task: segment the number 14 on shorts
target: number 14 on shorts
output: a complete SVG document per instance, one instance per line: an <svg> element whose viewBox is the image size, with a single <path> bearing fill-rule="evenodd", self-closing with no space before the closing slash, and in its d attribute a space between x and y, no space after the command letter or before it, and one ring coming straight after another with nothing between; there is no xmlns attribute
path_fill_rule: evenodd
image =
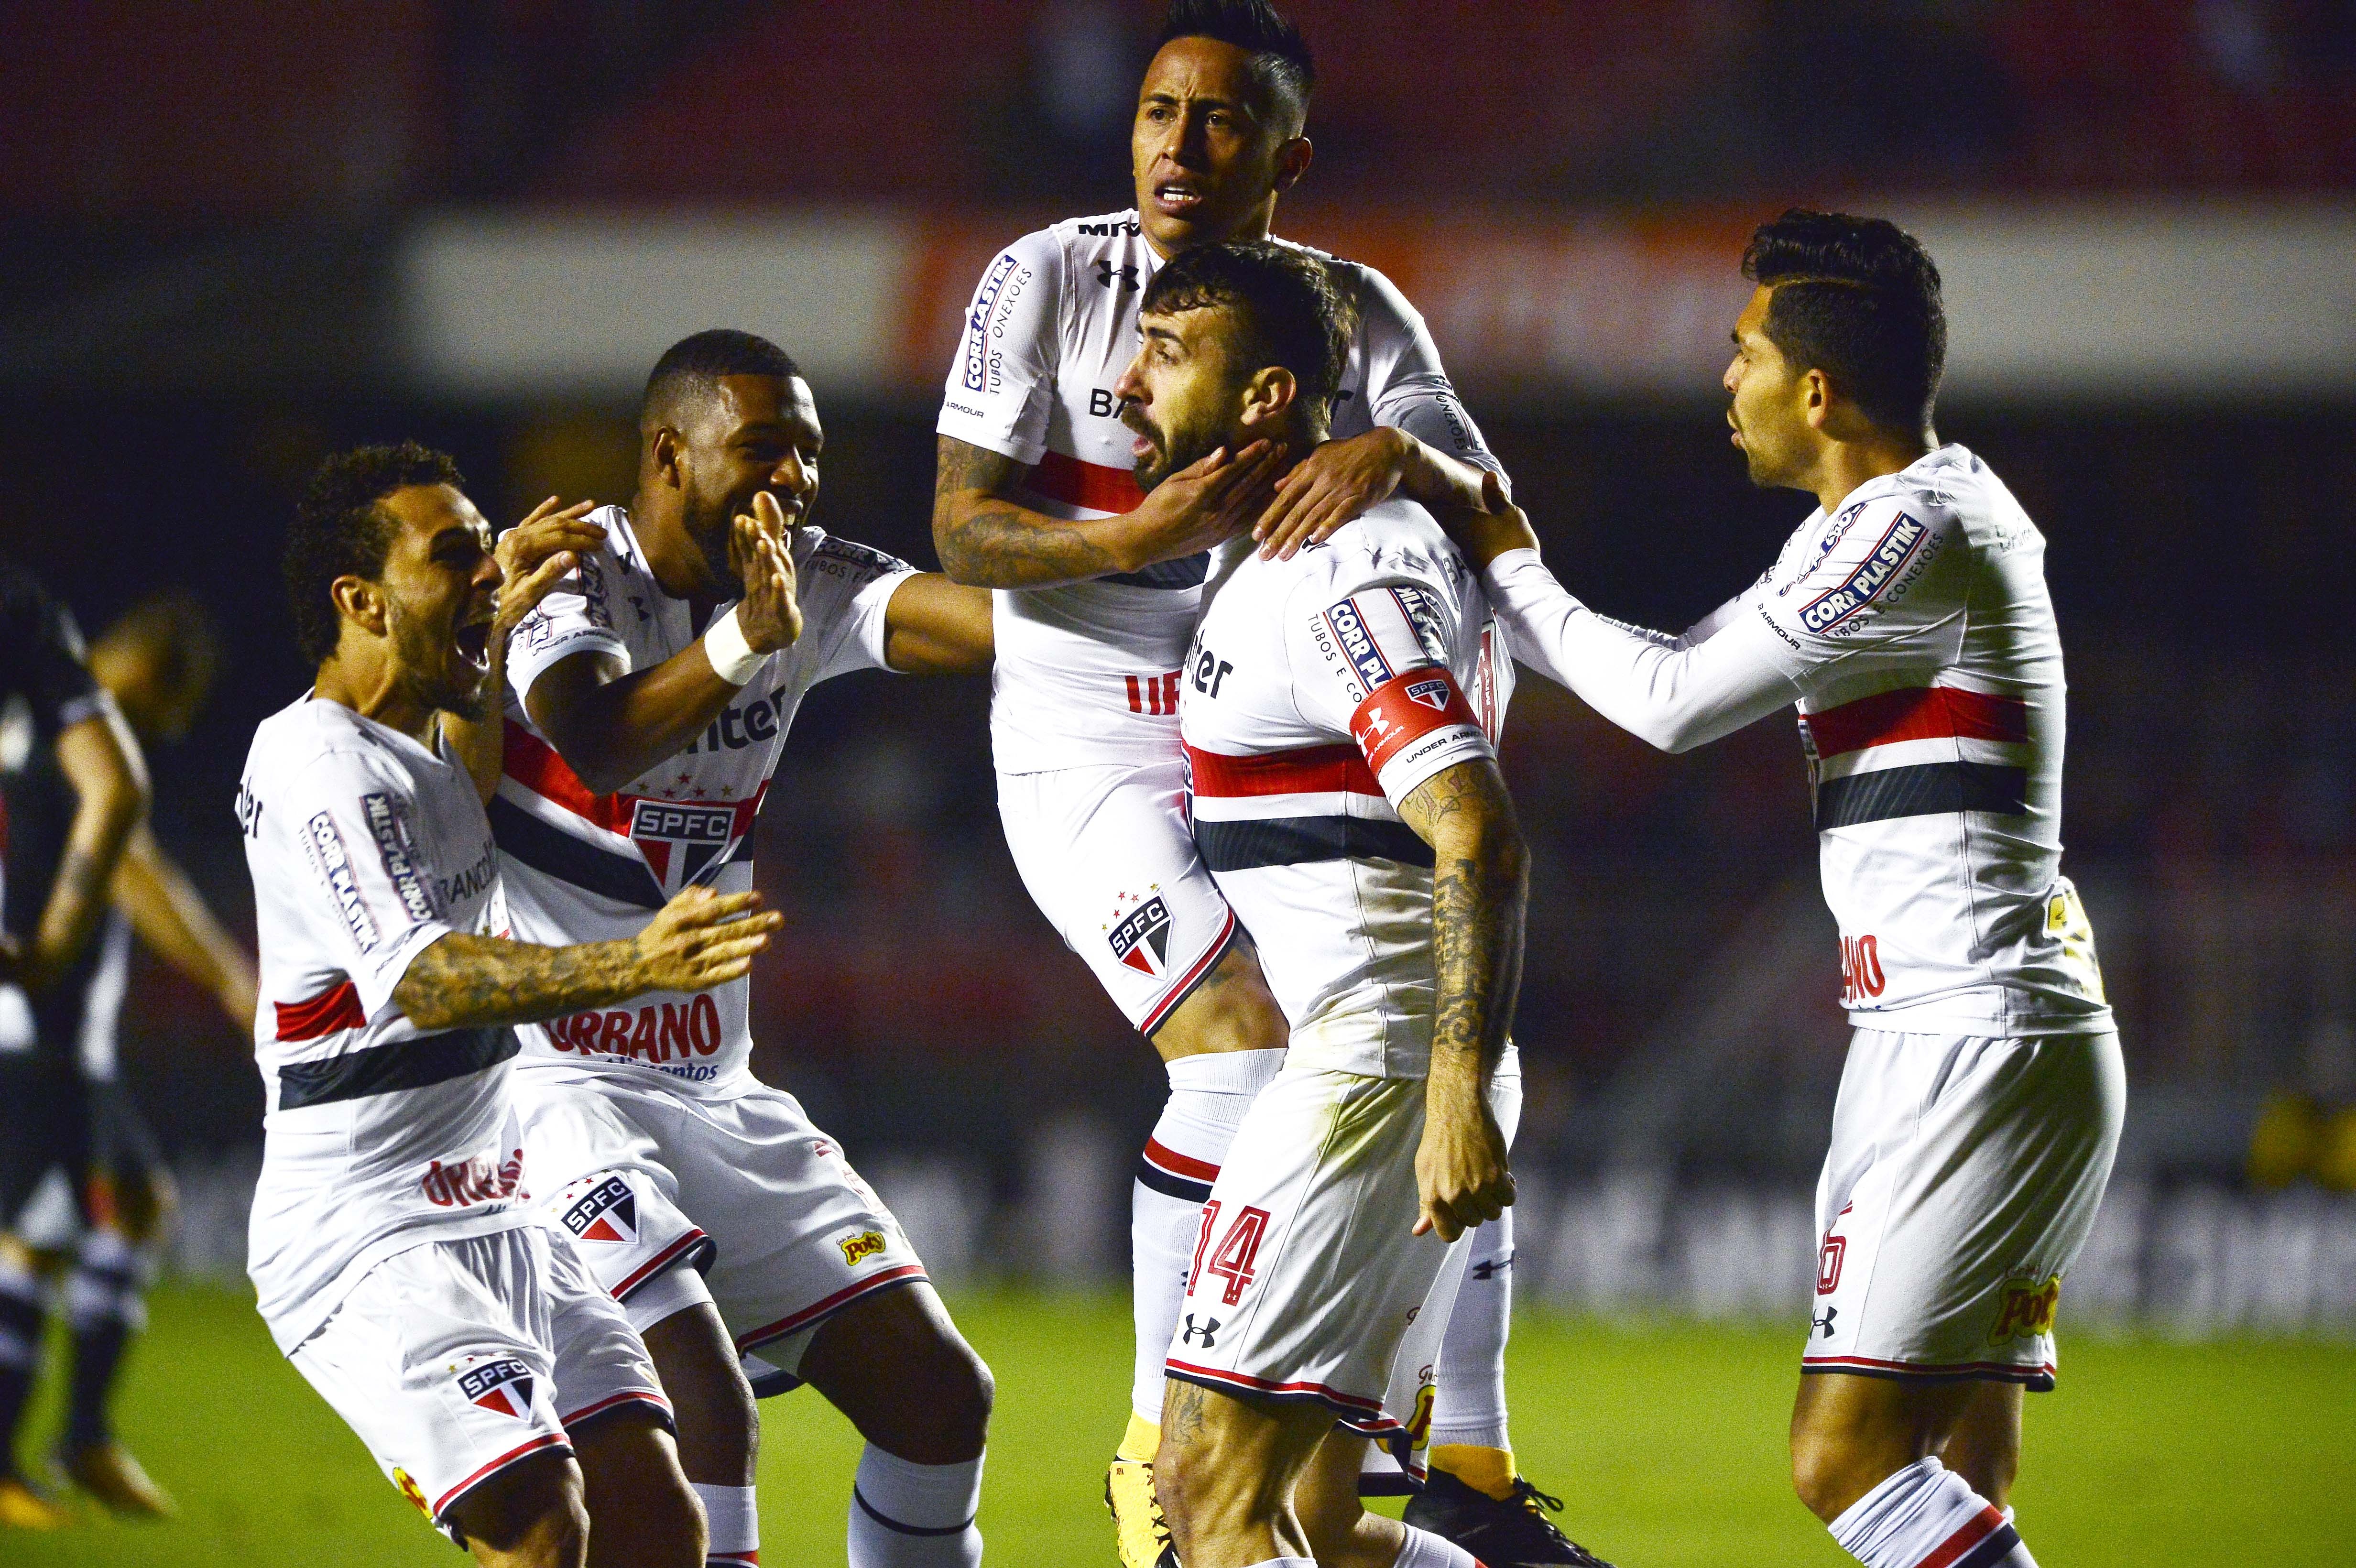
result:
<svg viewBox="0 0 2356 1568"><path fill-rule="evenodd" d="M1256 1259L1271 1216L1265 1210L1248 1205L1241 1209L1229 1223L1215 1251L1211 1245L1222 1207L1221 1200L1212 1200L1204 1205L1201 1228L1189 1275L1187 1294L1190 1297L1200 1294L1205 1275L1225 1280L1219 1304L1234 1307L1253 1280Z"/></svg>

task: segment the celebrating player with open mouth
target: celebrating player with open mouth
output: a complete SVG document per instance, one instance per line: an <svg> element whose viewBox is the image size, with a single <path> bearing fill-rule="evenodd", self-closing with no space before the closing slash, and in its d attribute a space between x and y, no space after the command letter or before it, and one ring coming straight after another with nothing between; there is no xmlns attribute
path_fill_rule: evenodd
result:
<svg viewBox="0 0 2356 1568"><path fill-rule="evenodd" d="M2121 1055L2084 913L2059 863L2064 688L2060 637L2042 571L2043 537L1986 462L1931 429L1946 334L1937 270L1919 243L1886 221L1794 210L1756 232L1742 264L1757 289L1735 326L1729 418L1755 484L1810 491L1821 501L1754 585L1680 636L1641 631L1590 613L1541 564L1525 518L1503 503L1462 527L1517 654L1640 738L1681 752L1796 703L1812 777L1825 893L1839 923L1843 999L1855 1029L1819 1186L1817 1296L1791 1434L1794 1485L1844 1547L1872 1568L2034 1568L2005 1504L2019 1456L2021 1391L2053 1386L2055 1308L2062 1280L2088 1237L2114 1157L2126 1101Z"/></svg>
<svg viewBox="0 0 2356 1568"><path fill-rule="evenodd" d="M503 782L490 809L517 933L550 942L624 938L681 888L750 889L755 821L798 706L812 684L854 669L978 674L992 656L988 596L812 527L823 434L809 385L783 349L750 334L713 329L675 344L651 370L640 411L638 487L632 504L591 513L595 543L515 635ZM757 1396L810 1383L867 1439L847 1509L851 1568L937 1568L980 1560L978 1507L991 1390L989 1371L956 1330L896 1220L794 1097L752 1075L748 978L673 988L625 1008L588 1008L525 1031L516 1093L535 1190L641 1331L678 1412L681 1457L711 1519L712 1563L750 1564L757 1555Z"/></svg>
<svg viewBox="0 0 2356 1568"><path fill-rule="evenodd" d="M1016 240L980 279L939 415L934 539L950 577L997 591L992 741L1007 844L1036 904L1167 1064L1172 1094L1139 1165L1131 1200L1135 1354L1131 1419L1107 1480L1125 1564L1152 1568L1163 1552L1150 1473L1162 1395L1162 1363L1206 1195L1247 1106L1280 1067L1287 1026L1246 937L1188 837L1176 714L1183 657L1200 605L1207 546L1254 522L1273 538L1352 517L1403 489L1432 504L1477 505L1482 472L1497 466L1451 389L1424 322L1389 281L1367 266L1330 262L1357 315L1324 445L1282 454L1269 442L1210 453L1141 494L1114 383L1137 350L1140 293L1168 259L1199 244L1268 238L1278 197L1301 179L1312 156L1303 128L1313 73L1306 43L1264 0L1175 0L1141 89L1132 137L1135 208L1060 223ZM1443 1352L1431 1435L1433 1482L1411 1506L1416 1516L1500 1564L1581 1561L1537 1509L1541 1494L1516 1475L1507 1435L1502 1363L1510 1304L1511 1225L1483 1230L1473 1286Z"/></svg>
<svg viewBox="0 0 2356 1568"><path fill-rule="evenodd" d="M669 1410L643 1345L611 1296L528 1204L509 1090L517 1025L655 991L698 989L743 975L778 922L751 896L686 892L627 941L553 949L508 939L485 797L498 777L495 697L504 635L591 537L573 513L542 508L500 547L518 576L507 587L487 528L446 456L406 445L359 449L321 465L290 533L285 560L294 621L316 684L258 729L236 802L256 895L263 1005L255 1025L269 1110L249 1249L260 1310L283 1352L358 1433L403 1494L483 1563L530 1568L697 1563L705 1531L669 1434Z"/></svg>

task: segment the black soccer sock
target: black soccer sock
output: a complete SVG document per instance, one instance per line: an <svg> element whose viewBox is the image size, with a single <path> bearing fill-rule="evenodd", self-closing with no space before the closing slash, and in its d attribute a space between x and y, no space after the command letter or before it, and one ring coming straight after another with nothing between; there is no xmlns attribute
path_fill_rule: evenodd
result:
<svg viewBox="0 0 2356 1568"><path fill-rule="evenodd" d="M32 1390L45 1315L37 1280L28 1271L9 1260L0 1260L0 1476L16 1475L16 1445L23 1415Z"/></svg>
<svg viewBox="0 0 2356 1568"><path fill-rule="evenodd" d="M101 1446L112 1441L110 1401L127 1345L145 1321L139 1258L121 1237L102 1229L86 1233L65 1288L72 1349L68 1421L63 1442L69 1452Z"/></svg>

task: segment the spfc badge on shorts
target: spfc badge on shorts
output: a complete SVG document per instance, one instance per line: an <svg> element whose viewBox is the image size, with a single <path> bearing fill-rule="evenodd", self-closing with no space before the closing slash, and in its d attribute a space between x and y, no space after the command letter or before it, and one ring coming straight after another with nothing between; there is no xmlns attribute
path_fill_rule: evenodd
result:
<svg viewBox="0 0 2356 1568"><path fill-rule="evenodd" d="M526 1418L530 1413L535 1381L530 1370L519 1360L505 1359L484 1363L460 1375L459 1383L462 1393L473 1403L488 1411L519 1419Z"/></svg>
<svg viewBox="0 0 2356 1568"><path fill-rule="evenodd" d="M1403 689L1408 699L1433 710L1444 712L1448 709L1451 682L1443 677L1434 677L1410 683Z"/></svg>
<svg viewBox="0 0 2356 1568"><path fill-rule="evenodd" d="M1159 977L1166 966L1172 921L1164 899L1157 894L1132 911L1109 930L1108 943L1115 960L1149 976Z"/></svg>
<svg viewBox="0 0 2356 1568"><path fill-rule="evenodd" d="M562 1218L568 1230L579 1240L622 1244L637 1240L635 1195L620 1177L608 1177L565 1210Z"/></svg>
<svg viewBox="0 0 2356 1568"><path fill-rule="evenodd" d="M674 893L690 885L731 846L735 831L735 811L732 808L640 798L634 809L628 835L666 893Z"/></svg>
<svg viewBox="0 0 2356 1568"><path fill-rule="evenodd" d="M2052 1333L2062 1280L2058 1275L2040 1280L2030 1278L2008 1280L2001 1297L1997 1319L1990 1335L1990 1344L2001 1344L2016 1338L2030 1338Z"/></svg>
<svg viewBox="0 0 2356 1568"><path fill-rule="evenodd" d="M885 1247L885 1239L880 1232L868 1230L842 1237L837 1242L844 1256L847 1266L854 1266L868 1258L882 1253Z"/></svg>

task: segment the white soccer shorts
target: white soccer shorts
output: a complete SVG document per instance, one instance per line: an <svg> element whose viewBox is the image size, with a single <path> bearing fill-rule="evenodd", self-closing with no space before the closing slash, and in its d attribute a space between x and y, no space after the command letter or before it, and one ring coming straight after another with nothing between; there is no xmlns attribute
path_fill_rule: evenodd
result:
<svg viewBox="0 0 2356 1568"><path fill-rule="evenodd" d="M1196 851L1186 815L1187 785L1183 760L1142 764L1098 765L998 776L1000 810L1009 850L1033 901L1138 1030L1151 1036L1206 976L1240 928Z"/></svg>
<svg viewBox="0 0 2356 1568"><path fill-rule="evenodd" d="M436 1526L456 1538L444 1515L470 1489L517 1461L542 1452L572 1453L567 1431L619 1407L652 1407L669 1425L670 1410L642 1341L564 1237L535 1222L478 1237L420 1244L379 1262L351 1289L326 1322L290 1354L289 1360L360 1437L390 1480Z"/></svg>
<svg viewBox="0 0 2356 1568"><path fill-rule="evenodd" d="M1815 1303L1802 1370L1930 1381L1998 1380L2050 1391L2056 1373L2054 1320L2062 1282L2090 1233L2115 1156L2126 1098L2123 1061L2115 1031L2004 1039L1857 1030L1848 1051L1817 1196L1819 1246Z"/></svg>
<svg viewBox="0 0 2356 1568"><path fill-rule="evenodd" d="M1439 1351L1471 1249L1411 1233L1420 1208L1413 1163L1424 1126L1425 1083L1289 1066L1255 1100L1213 1185L1165 1370L1171 1378L1258 1399L1323 1403L1344 1428L1374 1439L1414 1484L1423 1479ZM1522 1090L1516 1056L1510 1049L1491 1086L1491 1105L1510 1145L1518 1122Z"/></svg>
<svg viewBox="0 0 2356 1568"><path fill-rule="evenodd" d="M739 1350L790 1375L816 1329L828 1318L873 1291L925 1278L922 1264L890 1211L790 1093L749 1080L743 1091L712 1095L560 1064L533 1064L513 1072L527 1178L546 1215L572 1233L590 1271L625 1305L667 1267L702 1266L711 1295Z"/></svg>

